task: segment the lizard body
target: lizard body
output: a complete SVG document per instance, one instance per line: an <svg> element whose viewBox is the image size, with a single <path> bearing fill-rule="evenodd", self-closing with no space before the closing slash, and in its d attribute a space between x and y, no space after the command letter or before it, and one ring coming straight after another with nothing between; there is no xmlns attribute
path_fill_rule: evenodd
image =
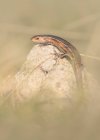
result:
<svg viewBox="0 0 100 140"><path fill-rule="evenodd" d="M35 43L44 44L49 44L55 46L59 51L63 53L63 56L67 58L72 65L75 75L77 84L79 89L82 89L83 85L82 80L82 66L83 66L81 61L81 57L77 49L71 44L67 41L62 38L58 37L59 36L49 35L36 35L32 37L32 41Z"/></svg>

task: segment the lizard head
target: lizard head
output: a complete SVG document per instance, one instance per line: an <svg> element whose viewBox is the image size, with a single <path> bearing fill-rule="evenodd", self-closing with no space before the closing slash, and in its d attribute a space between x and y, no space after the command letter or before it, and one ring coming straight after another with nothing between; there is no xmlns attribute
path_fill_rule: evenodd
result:
<svg viewBox="0 0 100 140"><path fill-rule="evenodd" d="M48 43L49 41L46 35L36 35L31 38L32 42L37 43Z"/></svg>

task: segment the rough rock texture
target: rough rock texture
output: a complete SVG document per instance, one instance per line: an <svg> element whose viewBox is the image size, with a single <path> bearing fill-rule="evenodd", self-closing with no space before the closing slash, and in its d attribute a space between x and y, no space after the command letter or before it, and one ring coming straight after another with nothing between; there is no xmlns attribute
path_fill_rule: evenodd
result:
<svg viewBox="0 0 100 140"><path fill-rule="evenodd" d="M23 65L19 72L15 75L16 83L16 87L15 92L19 100L28 99L37 95L42 96L43 99L46 95L46 98L64 98L71 99L73 95L74 96L76 88L77 87L75 77L74 72L71 65L65 58L63 59L59 58L59 56L55 55L55 52L60 53L55 47L48 45L50 46L43 46L35 45L29 54L26 61Z"/></svg>
<svg viewBox="0 0 100 140"><path fill-rule="evenodd" d="M1 91L1 96L6 96L18 101L25 101L37 96L44 100L53 99L51 100L60 99L67 99L67 102L75 102L78 100L82 101L83 100L89 96L94 96L94 92L97 87L96 81L93 81L92 77L86 72L85 67L82 72L83 77L83 81L85 92L83 96L83 92L77 92L77 86L75 78L75 75L71 65L67 59L65 58L61 59L59 56L55 55L55 52L60 53L55 47L50 45L46 46L37 45L32 48L32 49L30 53L29 53L25 62L18 73L12 78L10 78L6 79L6 83L5 84L7 88L3 88L6 89ZM91 95L86 93L90 90L92 91Z"/></svg>
<svg viewBox="0 0 100 140"><path fill-rule="evenodd" d="M19 72L17 73L15 77L17 82L17 86L16 91L21 95L28 98L35 95L36 94L43 88L47 89L51 89L53 93L54 92L58 94L52 96L55 96L60 97L64 97L68 96L69 97L72 91L75 87L76 86L75 77L72 68L70 64L66 59L62 59L58 58L59 57L55 55L54 48L53 46L34 46L30 53L29 54L26 61Z"/></svg>

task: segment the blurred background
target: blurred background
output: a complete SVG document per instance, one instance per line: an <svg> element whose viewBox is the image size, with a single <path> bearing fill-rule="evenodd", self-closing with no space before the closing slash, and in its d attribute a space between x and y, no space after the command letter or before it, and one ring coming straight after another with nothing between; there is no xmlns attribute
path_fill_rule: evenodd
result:
<svg viewBox="0 0 100 140"><path fill-rule="evenodd" d="M64 0L60 1L54 0L19 0L10 0L8 1L4 0L0 0L0 79L1 79L8 75L17 71L25 60L27 55L31 49L33 45L30 39L33 35L38 34L52 34L60 36L64 38L70 42L75 46L78 48L79 52L85 55L93 56L98 57L100 56L100 51L99 47L100 41L99 42L100 30L100 4L99 0L86 0L82 1L78 0L74 1L70 0ZM87 67L88 71L94 75L94 77L100 81L100 76L98 76L100 69L100 61L85 56L83 57L82 57L86 67Z"/></svg>
<svg viewBox="0 0 100 140"><path fill-rule="evenodd" d="M33 35L38 34L52 34L60 36L64 38L73 44L78 49L81 54L84 54L84 57L82 56L83 61L86 68L87 68L88 72L92 74L95 79L100 83L100 73L99 75L100 67L100 27L100 0L74 0L76 1L70 0L60 0L62 1L54 0L8 0L10 1L4 0L0 0L0 83L8 74L13 75L18 71L25 60L27 55L31 49L33 45L30 39ZM27 139L26 134L22 136L19 131L19 127L23 129L23 133L28 132L28 139L34 139L31 132L33 128L32 123L32 116L27 118L31 119L30 123L26 118L22 124L22 121L25 115L27 116L27 113L21 116L23 116L20 123L12 113L8 117L4 112L1 116L0 122L2 127L0 127L1 134L0 139L2 140L1 137L4 139L10 139L17 140L18 136L23 139ZM58 124L53 118L53 128L50 124L46 119L47 125L43 123L43 117L40 121L41 116L41 112L39 120L41 125L45 127L45 129L40 128L40 125L34 124L36 127L35 131L37 137L35 137L36 140L39 139L39 140L44 139L56 139L54 140L66 139L66 126L64 129L63 125L66 123L62 120L62 116L57 118L61 120L61 124ZM75 125L72 131L70 131L70 138L75 140L74 134L76 136L78 140L78 136L80 128ZM95 139L92 135L87 139L99 140L99 134ZM47 135L45 137L46 126L48 129ZM95 132L99 131L99 127L96 127ZM78 128L77 129L77 134L74 133L74 129ZM52 131L49 131L49 127L52 128ZM86 57L90 55L92 57ZM30 113L29 109L28 111L29 115ZM25 123L28 125L25 127ZM61 130L64 130L60 134ZM91 133L95 130L91 130ZM36 123L38 118L35 118L36 119ZM73 122L75 122L74 117ZM73 136L72 137L71 133L72 132ZM6 118L6 122L5 119L3 119ZM52 119L49 120L52 121ZM81 133L80 136L81 138Z"/></svg>

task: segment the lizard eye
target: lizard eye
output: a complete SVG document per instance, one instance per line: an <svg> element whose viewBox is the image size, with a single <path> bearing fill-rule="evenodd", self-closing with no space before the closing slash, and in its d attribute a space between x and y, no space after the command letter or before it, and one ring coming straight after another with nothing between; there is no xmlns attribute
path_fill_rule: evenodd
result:
<svg viewBox="0 0 100 140"><path fill-rule="evenodd" d="M39 40L39 37L36 37L36 40Z"/></svg>

